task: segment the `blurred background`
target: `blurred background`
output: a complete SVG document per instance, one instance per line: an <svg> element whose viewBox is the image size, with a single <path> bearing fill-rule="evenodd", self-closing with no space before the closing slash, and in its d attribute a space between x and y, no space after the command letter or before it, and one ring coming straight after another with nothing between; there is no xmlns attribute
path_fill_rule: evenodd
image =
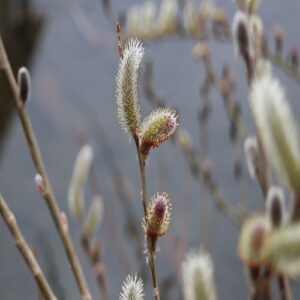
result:
<svg viewBox="0 0 300 300"><path fill-rule="evenodd" d="M145 259L141 253L143 234L140 226L142 211L140 203L138 168L134 144L120 128L117 118L114 94L116 73L119 59L115 41L114 29L104 11L100 0L0 0L0 32L15 72L21 66L28 66L32 77L32 96L28 107L49 175L61 207L68 215L73 239L95 298L100 298L96 282L88 262L80 246L78 225L68 213L67 194L76 155L83 143L90 143L95 151L92 182L86 189L87 203L96 192L103 196L105 213L102 225L97 234L103 246L102 261L105 265L108 294L110 299L117 299L122 282L129 273L145 274L147 299L151 299L150 284ZM202 246L210 251L214 259L215 277L219 298L225 300L246 299L249 294L243 268L237 256L238 228L231 220L216 210L210 195L202 184L192 175L182 151L172 143L168 142L152 153L147 167L148 191L150 196L156 192L168 192L173 204L173 211L171 227L167 235L159 241L158 266L159 281L163 294L162 299L181 299L180 264L189 248ZM230 126L221 97L215 90L209 94L211 113L204 126L198 119L204 102L199 91L206 76L202 64L191 56L194 42L190 39L173 36L158 41L146 43L145 61L151 61L153 69L153 86L158 95L164 99L168 106L175 107L180 113L180 127L188 131L201 159L211 159L214 177L227 200L236 207L250 210L264 210L263 202L258 185L251 181L246 169L241 139L230 142ZM13 210L26 237L35 250L43 268L59 299L79 299L79 295L58 236L43 200L37 191L34 182L35 171L32 164L18 117L15 113L7 83L1 74L0 82L0 190ZM38 299L35 285L2 220L0 220L0 300ZM299 47L299 16L300 2L292 0L263 1L259 9L270 46L273 47L272 28L273 24L281 24L285 32L285 47ZM236 73L237 85L235 97L250 134L254 131L247 100L247 85L243 64L235 57L232 45L212 40L210 44L216 70L220 73L224 63L230 64ZM275 72L286 88L287 95L297 118L300 112L299 85L275 67ZM127 0L117 1L111 0L112 10L121 17L134 5L141 5L141 1ZM152 109L143 90L143 77L140 88L142 115L148 114ZM232 0L222 1L214 1L226 10L231 20L236 9ZM129 215L136 230L137 238L133 237ZM121 176L126 196L119 189ZM295 300L300 294L295 283ZM143 63L142 74L147 66Z"/></svg>

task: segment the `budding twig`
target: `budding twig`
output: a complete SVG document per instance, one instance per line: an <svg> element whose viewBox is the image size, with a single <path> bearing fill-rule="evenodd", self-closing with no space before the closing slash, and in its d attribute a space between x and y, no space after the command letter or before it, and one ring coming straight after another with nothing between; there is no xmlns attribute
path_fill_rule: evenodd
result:
<svg viewBox="0 0 300 300"><path fill-rule="evenodd" d="M57 299L47 281L30 247L26 241L17 223L15 216L9 208L5 200L0 193L0 213L2 216L14 239L16 247L18 248L26 263L42 295L44 300L57 300Z"/></svg>
<svg viewBox="0 0 300 300"><path fill-rule="evenodd" d="M8 79L8 81L13 93L13 100L22 125L23 129L28 145L29 150L36 170L42 177L44 182L45 192L43 196L46 202L61 239L70 264L72 272L74 276L83 300L91 300L92 298L78 258L75 251L69 232L64 230L64 225L61 220L61 211L54 193L51 186L43 161L31 122L31 121L25 106L19 97L19 88L15 78L9 61L1 37L0 38L0 60L2 68Z"/></svg>

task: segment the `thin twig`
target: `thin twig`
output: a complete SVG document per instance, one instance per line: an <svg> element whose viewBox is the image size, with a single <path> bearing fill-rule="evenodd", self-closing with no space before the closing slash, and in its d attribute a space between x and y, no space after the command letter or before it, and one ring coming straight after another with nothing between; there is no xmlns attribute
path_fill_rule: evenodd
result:
<svg viewBox="0 0 300 300"><path fill-rule="evenodd" d="M135 138L135 141L138 158L139 166L141 181L141 199L143 207L144 214L144 218L145 222L148 222L147 205L147 190L145 174L145 158L140 149L139 142L137 138ZM160 300L159 290L157 280L156 270L155 263L155 255L154 251L155 251L152 245L152 243L148 235L146 234L147 245L149 258L149 266L150 268L153 287L154 299L156 300Z"/></svg>
<svg viewBox="0 0 300 300"><path fill-rule="evenodd" d="M25 106L19 98L19 89L6 53L1 36L0 38L0 58L1 66L6 75L13 94L13 98L17 112L19 116L28 145L32 160L37 171L43 178L45 189L43 195L63 244L66 253L74 276L83 300L91 300L92 298L78 258L75 251L69 232L66 230L61 218L61 211L51 186L42 158L39 146L36 139L29 115Z"/></svg>
<svg viewBox="0 0 300 300"><path fill-rule="evenodd" d="M0 193L0 213L2 216L13 237L16 246L19 250L25 261L39 289L41 294L45 300L57 300L57 298L54 294L37 261L30 247L26 241L17 223L15 216L9 208L5 200Z"/></svg>

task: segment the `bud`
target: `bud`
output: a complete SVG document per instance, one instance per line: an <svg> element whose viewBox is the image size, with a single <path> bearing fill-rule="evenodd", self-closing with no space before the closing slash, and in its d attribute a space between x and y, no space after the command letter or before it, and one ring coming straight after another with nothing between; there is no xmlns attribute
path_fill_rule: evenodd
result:
<svg viewBox="0 0 300 300"><path fill-rule="evenodd" d="M213 275L213 263L210 256L206 251L200 249L196 251L190 251L182 264L183 284L183 292L185 300L217 300L216 293Z"/></svg>
<svg viewBox="0 0 300 300"><path fill-rule="evenodd" d="M44 180L42 176L38 173L35 176L35 180L36 186L39 192L42 196L45 196L46 194L46 189Z"/></svg>
<svg viewBox="0 0 300 300"><path fill-rule="evenodd" d="M253 180L257 180L258 179L259 167L259 153L257 139L255 136L251 136L247 137L244 143L244 151L245 153L247 166L250 176Z"/></svg>
<svg viewBox="0 0 300 300"><path fill-rule="evenodd" d="M250 101L256 125L265 153L267 153L267 159L277 172L277 173L292 190L300 190L300 158L298 137L296 127L292 113L288 103L285 97L284 91L278 80L269 76L264 76L254 80L250 97Z"/></svg>
<svg viewBox="0 0 300 300"><path fill-rule="evenodd" d="M168 139L173 135L178 125L177 120L177 115L175 111L167 108L161 108L151 112L143 121L140 127L139 136L139 142L142 153L146 156L151 148L155 148Z"/></svg>
<svg viewBox="0 0 300 300"><path fill-rule="evenodd" d="M103 202L102 198L98 195L93 198L90 207L88 214L85 220L84 229L84 231L87 236L91 236L99 227L101 223L103 216Z"/></svg>
<svg viewBox="0 0 300 300"><path fill-rule="evenodd" d="M125 45L124 49L123 56L120 60L118 72L116 80L116 94L117 112L120 124L125 131L135 135L140 121L140 109L138 93L138 73L141 61L144 53L144 49L141 42L135 39L130 39Z"/></svg>
<svg viewBox="0 0 300 300"><path fill-rule="evenodd" d="M171 216L171 203L167 193L156 193L152 198L147 208L147 221L144 220L144 224L143 224L145 231L147 235L151 240L154 251L155 249L157 238L165 234L169 228Z"/></svg>
<svg viewBox="0 0 300 300"><path fill-rule="evenodd" d="M60 217L61 222L62 226L64 232L67 233L69 229L69 226L67 217L65 213L66 212L61 212Z"/></svg>
<svg viewBox="0 0 300 300"><path fill-rule="evenodd" d="M128 275L125 281L122 286L122 290L119 297L119 300L144 300L143 283L142 279L137 277L136 273L134 276Z"/></svg>
<svg viewBox="0 0 300 300"><path fill-rule="evenodd" d="M262 262L261 259L261 252L265 242L266 237L269 233L271 229L271 225L268 218L264 216L260 215L254 215L247 218L242 226L239 238L238 249L238 253L241 260L247 265L251 267L255 267L260 266Z"/></svg>
<svg viewBox="0 0 300 300"><path fill-rule="evenodd" d="M282 54L283 46L283 41L284 35L283 28L281 26L277 25L276 24L273 28L273 34L275 42L275 50L277 54Z"/></svg>
<svg viewBox="0 0 300 300"><path fill-rule="evenodd" d="M248 26L248 19L247 15L243 12L241 11L237 11L234 17L232 25L232 34L235 50L236 55L239 55L243 57L251 57L253 52L253 48Z"/></svg>
<svg viewBox="0 0 300 300"><path fill-rule="evenodd" d="M273 186L269 188L266 201L266 208L267 214L273 227L279 227L283 224L285 216L285 200L283 191L281 188L276 186Z"/></svg>
<svg viewBox="0 0 300 300"><path fill-rule="evenodd" d="M262 257L265 263L270 264L276 271L284 274L291 277L300 276L300 227L299 223L294 223L296 224L284 226L278 229L272 231L267 238L264 245L262 253Z"/></svg>
<svg viewBox="0 0 300 300"><path fill-rule="evenodd" d="M93 157L93 148L89 145L84 145L80 150L76 158L74 166L73 173L68 193L68 200L69 208L75 218L82 219L84 210L84 204L83 188L87 179L89 171Z"/></svg>
<svg viewBox="0 0 300 300"><path fill-rule="evenodd" d="M30 97L31 93L31 79L30 74L27 68L25 67L21 67L18 72L17 81L18 81L19 93L19 98L22 102L24 105Z"/></svg>

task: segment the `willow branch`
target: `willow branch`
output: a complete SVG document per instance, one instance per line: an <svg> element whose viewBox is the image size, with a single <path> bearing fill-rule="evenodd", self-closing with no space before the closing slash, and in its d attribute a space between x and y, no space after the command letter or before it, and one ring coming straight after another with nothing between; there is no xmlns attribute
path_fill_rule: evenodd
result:
<svg viewBox="0 0 300 300"><path fill-rule="evenodd" d="M180 142L180 137L182 129L178 128L172 137L172 138L182 151L188 163L193 175L199 180L210 193L215 204L217 209L225 214L232 222L238 226L240 226L243 219L243 215L234 207L226 200L218 186L213 180L211 175L206 172L204 164L197 159L197 155L196 151L193 146L186 145L183 149ZM144 83L144 90L147 98L151 104L155 107L165 107L164 101L156 95L152 85L152 67L149 61L145 72Z"/></svg>
<svg viewBox="0 0 300 300"><path fill-rule="evenodd" d="M75 251L69 232L66 230L61 218L61 211L58 205L58 203L51 186L42 158L39 146L36 139L29 115L25 106L19 98L19 89L10 64L1 38L0 36L0 69L2 69L6 75L13 94L13 98L17 112L19 116L27 142L30 153L35 167L38 173L42 176L45 188L43 195L63 244L66 253L74 276L83 300L91 300L92 298L78 258Z"/></svg>
<svg viewBox="0 0 300 300"><path fill-rule="evenodd" d="M143 209L145 222L148 222L147 205L147 188L145 174L145 159L140 149L138 140L139 139L135 138L135 141L138 158L139 166L141 181L141 198ZM157 279L155 261L155 255L151 240L150 239L146 233L146 238L149 260L149 265L151 273L151 277L152 281L154 297L155 300L160 300L159 289Z"/></svg>
<svg viewBox="0 0 300 300"><path fill-rule="evenodd" d="M57 299L47 281L30 247L26 241L17 223L15 216L9 208L5 200L0 193L0 213L3 219L10 231L14 239L15 244L18 249L23 257L25 262L27 265L38 287L43 298L47 300L57 300Z"/></svg>

